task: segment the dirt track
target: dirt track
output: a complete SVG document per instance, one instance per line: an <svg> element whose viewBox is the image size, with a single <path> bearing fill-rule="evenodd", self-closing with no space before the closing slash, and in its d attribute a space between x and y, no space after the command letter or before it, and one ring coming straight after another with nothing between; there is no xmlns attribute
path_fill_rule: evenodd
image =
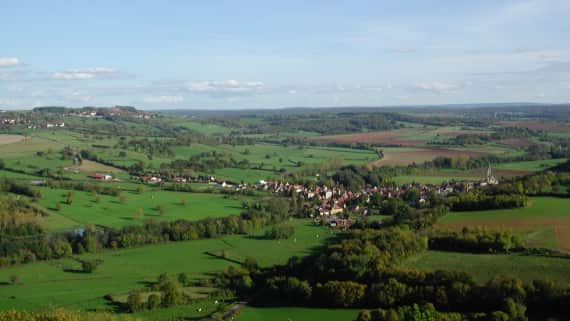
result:
<svg viewBox="0 0 570 321"><path fill-rule="evenodd" d="M25 136L20 135L0 134L0 145L5 145L19 142L25 139L26 139Z"/></svg>

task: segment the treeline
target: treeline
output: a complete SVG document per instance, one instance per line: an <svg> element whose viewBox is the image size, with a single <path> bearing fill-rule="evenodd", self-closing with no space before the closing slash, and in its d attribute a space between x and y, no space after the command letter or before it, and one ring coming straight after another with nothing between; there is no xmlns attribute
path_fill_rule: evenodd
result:
<svg viewBox="0 0 570 321"><path fill-rule="evenodd" d="M26 196L33 198L38 199L42 197L42 195L40 191L28 185L17 182L11 179L1 178L0 181L0 191L4 193L11 193Z"/></svg>
<svg viewBox="0 0 570 321"><path fill-rule="evenodd" d="M528 199L524 194L503 194L489 195L479 192L469 192L467 193L459 193L449 196L445 199L445 203L449 206L452 211L474 211L479 210L502 209L520 208L526 206Z"/></svg>
<svg viewBox="0 0 570 321"><path fill-rule="evenodd" d="M488 143L499 140L513 138L544 137L545 133L540 131L536 131L528 128L510 127L501 127L495 129L493 133L489 134L483 134L485 133L477 134L470 133L464 134L460 134L452 138L445 140L437 140L429 143L431 144L442 145L458 145L462 146L469 145L479 145Z"/></svg>
<svg viewBox="0 0 570 321"><path fill-rule="evenodd" d="M475 253L505 253L513 251L519 251L524 250L524 244L522 239L510 231L504 230L496 230L494 231L482 228L474 228L464 227L461 232L435 232L429 239L429 249L436 250Z"/></svg>
<svg viewBox="0 0 570 321"><path fill-rule="evenodd" d="M31 312L12 309L0 311L0 320L5 321L135 321L140 320L127 315L120 315L108 312L102 312L72 311L59 308L47 311L39 311Z"/></svg>
<svg viewBox="0 0 570 321"><path fill-rule="evenodd" d="M381 187L389 185L392 183L391 177L387 175L383 168L379 167L366 168L362 166L348 165L338 170L332 175L332 179L338 184L343 186L349 190L353 191L357 191L368 185Z"/></svg>
<svg viewBox="0 0 570 321"><path fill-rule="evenodd" d="M327 112L320 111L316 112L300 113L295 112L289 113L274 113L270 112L259 115L243 115L231 117L211 117L208 122L227 127L233 128L243 134L268 134L305 131L303 132L317 132L324 135L346 133L361 132L363 127L371 131L378 130L386 130L399 128L403 126L394 119L399 116L392 113L366 112ZM238 119L242 117L254 117L260 119L260 121L245 124ZM319 123L319 127L314 125Z"/></svg>
<svg viewBox="0 0 570 321"><path fill-rule="evenodd" d="M570 186L570 173L566 167L568 162L552 169L556 171L549 171L540 172L535 174L503 181L501 184L487 187L486 192L488 194L496 195L503 194L519 194L549 196L547 195L566 197L570 196L566 187Z"/></svg>
<svg viewBox="0 0 570 321"><path fill-rule="evenodd" d="M116 196L120 195L123 190L115 186L107 184L102 184L86 182L69 181L49 180L47 182L47 186L51 188L56 188L61 189L81 191L97 194L100 194L112 196Z"/></svg>

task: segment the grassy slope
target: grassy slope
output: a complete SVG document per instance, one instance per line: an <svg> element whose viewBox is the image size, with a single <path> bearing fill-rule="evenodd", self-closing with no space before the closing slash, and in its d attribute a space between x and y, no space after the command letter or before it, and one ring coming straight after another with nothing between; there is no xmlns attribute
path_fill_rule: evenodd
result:
<svg viewBox="0 0 570 321"><path fill-rule="evenodd" d="M69 205L65 204L67 190L59 189L41 188L43 197L38 203L51 210L53 217L62 216L80 225L92 224L116 227L133 224L140 224L144 218L153 218L161 220L173 220L178 219L197 220L209 217L227 216L241 213L241 199L226 198L224 195L216 194L190 193L147 190L141 194L134 192L124 192L123 195L128 199L122 204L117 196L98 195L100 202L96 203L96 197L87 192L73 191L73 203ZM140 220L135 220L133 216L138 207L143 209L144 217ZM158 204L165 210L162 216L157 209ZM57 203L62 207L60 211L54 210ZM181 200L186 200L187 204L183 206Z"/></svg>
<svg viewBox="0 0 570 321"><path fill-rule="evenodd" d="M557 165L568 160L566 159L547 159L549 160L526 161L517 162L509 163L503 163L494 165L495 168L500 169L522 170L537 171L543 170Z"/></svg>
<svg viewBox="0 0 570 321"><path fill-rule="evenodd" d="M526 281L547 278L555 281L561 284L570 285L570 259L540 257L534 256L510 255L484 254L472 254L448 252L428 251L411 258L404 262L403 267L408 268L412 268L430 271L439 270L454 270L467 272L471 274L480 282L485 282L495 275L502 275L516 277Z"/></svg>
<svg viewBox="0 0 570 321"><path fill-rule="evenodd" d="M570 199L557 198L551 197L533 197L529 199L531 204L527 207L519 209L496 210L482 211L458 212L450 213L439 220L440 223L465 222L475 224L479 221L506 219L514 219L519 220L523 219L546 218L553 218L570 217Z"/></svg>
<svg viewBox="0 0 570 321"><path fill-rule="evenodd" d="M534 197L530 199L529 207L518 209L496 210L483 211L461 212L452 212L440 219L438 224L438 228L459 230L464 226L484 226L492 229L501 228L511 229L525 239L527 246L548 248L562 250L567 250L570 246L562 234L570 228L570 199L555 198L549 197ZM556 229L560 230L557 235Z"/></svg>
<svg viewBox="0 0 570 321"><path fill-rule="evenodd" d="M103 263L94 274L64 272L63 268L67 266L77 267L78 263L70 259L34 263L26 265L0 269L0 281L8 281L10 275L18 275L22 279L17 286L0 285L0 308L36 309L52 305L73 308L103 308L107 307L102 297L106 294L124 293L130 290L143 287L145 281L154 281L160 273L167 272L172 274L182 272L192 273L197 278L203 277L206 273L221 270L234 263L227 260L209 256L206 252L217 252L226 250L231 260L240 260L247 256L255 257L263 265L283 263L291 256L309 254L311 250L327 241L326 229L310 225L301 221L296 221L297 231L292 239L279 241L269 240L261 240L254 237L239 235L217 239L172 243L125 250L107 251L97 254L89 254L81 257L102 259Z"/></svg>
<svg viewBox="0 0 570 321"><path fill-rule="evenodd" d="M237 318L237 321L313 321L317 320L344 321L351 321L355 319L359 310L351 309L320 309L288 307L286 308L262 308L246 307Z"/></svg>

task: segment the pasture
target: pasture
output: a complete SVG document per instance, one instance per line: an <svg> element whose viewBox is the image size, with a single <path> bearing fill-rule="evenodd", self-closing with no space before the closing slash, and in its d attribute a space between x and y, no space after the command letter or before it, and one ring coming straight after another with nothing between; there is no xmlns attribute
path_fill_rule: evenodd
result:
<svg viewBox="0 0 570 321"><path fill-rule="evenodd" d="M241 312L236 319L238 321L312 321L316 320L339 321L351 321L355 319L360 310L354 309L326 309L312 308L290 307L262 308L246 306Z"/></svg>
<svg viewBox="0 0 570 321"><path fill-rule="evenodd" d="M492 229L501 228L510 229L527 239L527 245L534 247L538 247L553 248L562 251L570 251L570 213L567 208L570 208L570 199L549 197L534 197L530 199L527 207L518 209L493 210L483 211L457 212L452 212L440 219L436 226L440 229L460 230L465 226L480 226Z"/></svg>
<svg viewBox="0 0 570 321"><path fill-rule="evenodd" d="M537 256L529 256L514 254L475 254L451 252L427 251L410 258L403 262L402 267L410 269L416 269L428 271L445 270L451 270L465 272L472 274L476 281L483 283L487 281L496 275L501 275L509 277L516 277L526 281L531 281L535 279L549 279L563 285L570 285L570 259L564 258L543 257Z"/></svg>
<svg viewBox="0 0 570 321"><path fill-rule="evenodd" d="M561 159L552 159L532 161L527 161L507 163L503 163L492 165L498 169L515 170L528 171L539 171L544 170L548 168L553 167L559 164L564 163L568 159L563 158Z"/></svg>
<svg viewBox="0 0 570 321"><path fill-rule="evenodd" d="M355 133L349 134L331 135L312 138L309 140L324 144L336 143L341 144L364 143L380 146L390 146L415 147L426 146L428 142L437 141L442 137L449 138L464 134L482 134L490 132L476 128L449 126L443 127L427 126L418 126L418 124L405 123L408 127L399 129L380 131Z"/></svg>
<svg viewBox="0 0 570 321"><path fill-rule="evenodd" d="M435 159L437 157L449 157L460 156L481 157L491 153L484 150L460 150L445 148L390 148L382 148L384 157L372 163L377 166L405 166L414 163L418 164Z"/></svg>
<svg viewBox="0 0 570 321"><path fill-rule="evenodd" d="M182 272L189 273L196 279L204 278L208 273L222 270L230 265L234 265L249 256L256 258L262 266L285 263L289 257L307 255L331 238L326 228L313 225L301 220L295 220L296 232L289 240L267 240L258 238L264 232L254 235L235 235L222 238L172 243L120 250L109 250L98 253L81 255L86 259L99 259L103 262L94 273L66 272L66 268L78 269L79 264L71 259L67 259L39 262L0 269L0 281L5 282L9 281L11 275L17 275L21 278L17 285L0 284L0 309L11 308L35 310L52 306L59 306L74 309L111 309L103 297L107 294L120 295L135 289L144 287L145 282L154 282L159 274L165 272L174 275ZM224 251L227 255L226 259L214 254Z"/></svg>
<svg viewBox="0 0 570 321"><path fill-rule="evenodd" d="M66 204L68 190L60 189L40 188L43 196L39 203L53 214L47 218L61 216L75 223L76 227L91 224L112 227L118 227L135 224L141 224L145 219L170 220L182 219L191 220L198 220L210 217L218 217L238 214L242 212L241 202L243 198L234 199L220 194L204 193L192 193L164 191L149 189L148 185L143 193L124 191L119 197L78 191L72 191L72 204Z"/></svg>

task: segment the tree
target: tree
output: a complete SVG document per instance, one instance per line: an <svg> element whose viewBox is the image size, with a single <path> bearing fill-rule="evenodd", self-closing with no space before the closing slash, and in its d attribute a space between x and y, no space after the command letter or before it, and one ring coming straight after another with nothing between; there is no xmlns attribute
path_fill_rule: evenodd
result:
<svg viewBox="0 0 570 321"><path fill-rule="evenodd" d="M256 259L252 257L246 257L246 258L242 264L244 268L250 271L257 270L259 267L259 265Z"/></svg>
<svg viewBox="0 0 570 321"><path fill-rule="evenodd" d="M165 214L165 210L163 206L159 204L160 205L156 205L155 210L158 211L160 216L163 216Z"/></svg>
<svg viewBox="0 0 570 321"><path fill-rule="evenodd" d="M169 281L162 286L163 299L161 303L165 306L171 306L179 304L182 302L182 291L180 286L177 282Z"/></svg>
<svg viewBox="0 0 570 321"><path fill-rule="evenodd" d="M93 260L83 260L82 262L81 260L82 270L85 273L93 273L96 269L99 263Z"/></svg>
<svg viewBox="0 0 570 321"><path fill-rule="evenodd" d="M190 280L190 276L186 273L181 273L179 274L178 275L178 281L181 285L186 286L189 284Z"/></svg>
<svg viewBox="0 0 570 321"><path fill-rule="evenodd" d="M119 202L122 203L126 203L127 201L127 197L123 194L119 194L118 199L119 197Z"/></svg>
<svg viewBox="0 0 570 321"><path fill-rule="evenodd" d="M144 193L145 189L144 185L139 185L137 189L137 192L140 194Z"/></svg>
<svg viewBox="0 0 570 321"><path fill-rule="evenodd" d="M147 302L147 308L150 310L154 310L159 308L161 304L161 300L160 295L156 294L152 294L148 297Z"/></svg>
<svg viewBox="0 0 570 321"><path fill-rule="evenodd" d="M142 309L144 306L142 294L139 292L134 292L130 293L127 299L127 306L130 312L136 312Z"/></svg>
<svg viewBox="0 0 570 321"><path fill-rule="evenodd" d="M157 281L159 285L162 285L169 281L169 275L166 273L161 273L159 276Z"/></svg>
<svg viewBox="0 0 570 321"><path fill-rule="evenodd" d="M66 198L66 204L71 205L73 202L73 196L74 196L73 192L69 191L68 193L67 191Z"/></svg>
<svg viewBox="0 0 570 321"><path fill-rule="evenodd" d="M10 282L12 285L16 285L19 281L20 280L20 276L15 274L12 274L10 277Z"/></svg>
<svg viewBox="0 0 570 321"><path fill-rule="evenodd" d="M137 208L134 213L133 215L133 219L135 220L139 220L143 217L144 213L142 208Z"/></svg>
<svg viewBox="0 0 570 321"><path fill-rule="evenodd" d="M180 201L181 206L186 207L187 203L187 200L185 199L181 199L181 203Z"/></svg>

